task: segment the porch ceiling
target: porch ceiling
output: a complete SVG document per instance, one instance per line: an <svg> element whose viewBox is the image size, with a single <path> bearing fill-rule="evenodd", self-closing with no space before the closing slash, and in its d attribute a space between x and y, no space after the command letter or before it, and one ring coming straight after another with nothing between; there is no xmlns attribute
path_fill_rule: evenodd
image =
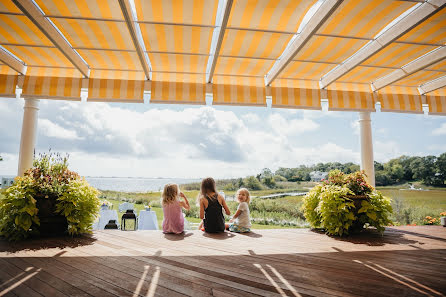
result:
<svg viewBox="0 0 446 297"><path fill-rule="evenodd" d="M41 89L59 89L58 94L66 93L71 96L57 96L53 98L73 100L73 93L77 94L78 84L65 83L71 79L83 78L82 87L102 84L114 89L106 93L128 93L127 88L139 85L146 92L153 92L154 85L161 81L168 92L157 92L157 102L190 103L197 89L218 97L213 101L239 105L266 104L267 96L272 96L273 107L284 107L277 102L287 102L284 106L294 108L315 108L314 99L328 99L331 107L336 108L339 92L368 103L355 104L354 110L373 110L373 103L387 101L400 112L409 111L396 104L400 95L413 98L418 106L436 101L437 114L446 114L445 98L446 54L446 0L407 1L371 0L301 0L264 0L260 1L240 0L29 0L4 1L0 5L0 87L10 90L15 88L5 84L17 83L18 87L27 90L22 94L37 98L52 98L51 94ZM412 91L422 85L435 86L435 90L421 91L415 95ZM31 81L44 81L47 87L24 86ZM143 102L143 93L138 88L136 101L120 100L124 102ZM12 79L8 76L24 76L33 79ZM120 101L115 97L109 98L105 95L101 100ZM293 100L278 97L284 94L292 95ZM76 89L62 92L59 88L71 88L74 84Z"/></svg>

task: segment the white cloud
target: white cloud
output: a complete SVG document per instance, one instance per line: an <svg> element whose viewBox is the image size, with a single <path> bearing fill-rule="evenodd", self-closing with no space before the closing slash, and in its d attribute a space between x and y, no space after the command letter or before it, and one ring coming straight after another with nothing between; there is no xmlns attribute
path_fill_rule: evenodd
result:
<svg viewBox="0 0 446 297"><path fill-rule="evenodd" d="M270 115L268 119L268 122L273 131L277 134L286 136L296 134L301 134L305 132L314 131L318 129L319 125L314 121L310 119L292 119L290 120L285 118L279 114L275 113Z"/></svg>
<svg viewBox="0 0 446 297"><path fill-rule="evenodd" d="M72 130L66 129L54 123L47 119L39 119L38 124L39 129L41 130L43 134L49 137L53 137L63 139L70 139L72 140L83 139L77 135L76 131Z"/></svg>
<svg viewBox="0 0 446 297"><path fill-rule="evenodd" d="M360 133L360 126L358 121L352 121L351 123L350 121L350 126L352 129L354 135L359 135Z"/></svg>
<svg viewBox="0 0 446 297"><path fill-rule="evenodd" d="M359 162L360 156L355 141L351 141L352 133L345 133L349 126L357 132L359 127L354 113L323 113L319 111L247 109L203 107L198 106L130 105L48 101L42 100L39 116L39 126L38 152L47 151L50 146L53 151L70 154L70 163L73 170L77 170L81 175L98 176L195 177L214 176L218 178L237 177L256 174L265 167L275 170L279 167L292 167L302 164L337 161L344 162ZM23 102L16 101L9 103L0 103L0 117L3 128L0 127L0 154L5 160L0 165L2 174L14 174L17 170L18 149L20 142L20 127L23 110ZM402 155L406 149L396 138L390 142L374 141L375 159L381 162ZM444 141L438 141L437 145L444 145Z"/></svg>
<svg viewBox="0 0 446 297"><path fill-rule="evenodd" d="M432 131L432 135L446 135L446 123L444 123L439 127L437 128Z"/></svg>

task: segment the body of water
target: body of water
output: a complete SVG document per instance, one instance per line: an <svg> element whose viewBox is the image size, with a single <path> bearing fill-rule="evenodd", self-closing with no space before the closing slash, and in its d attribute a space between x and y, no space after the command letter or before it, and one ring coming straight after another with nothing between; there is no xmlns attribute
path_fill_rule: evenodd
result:
<svg viewBox="0 0 446 297"><path fill-rule="evenodd" d="M90 185L100 190L106 190L128 192L138 192L157 191L161 191L165 184L169 183L186 184L186 183L201 182L201 179L194 179L172 178L126 178L118 177L114 178L100 177L86 177L86 179Z"/></svg>
<svg viewBox="0 0 446 297"><path fill-rule="evenodd" d="M168 178L136 178L114 177L86 177L86 179L90 185L100 190L106 190L126 192L138 192L157 191L161 191L165 184L169 183L186 184L186 183L201 182L201 179ZM0 189L2 186L2 178L13 178L16 176L8 175L0 176Z"/></svg>

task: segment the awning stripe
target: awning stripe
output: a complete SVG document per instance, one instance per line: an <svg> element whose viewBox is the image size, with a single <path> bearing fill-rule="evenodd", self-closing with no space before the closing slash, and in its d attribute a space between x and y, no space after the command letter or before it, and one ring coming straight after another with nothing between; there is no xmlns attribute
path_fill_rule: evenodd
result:
<svg viewBox="0 0 446 297"><path fill-rule="evenodd" d="M213 27L184 26L178 25L147 24L141 23L140 26L143 38L144 36L145 46L147 51L168 52L203 54L209 54L212 37ZM167 36L172 36L172 38L167 38Z"/></svg>
<svg viewBox="0 0 446 297"><path fill-rule="evenodd" d="M327 98L329 101L329 110L352 111L375 111L375 107L376 95L371 91L370 85L366 84L361 84L341 83L337 82L330 85L327 90Z"/></svg>
<svg viewBox="0 0 446 297"><path fill-rule="evenodd" d="M271 87L272 105L273 108L293 108L312 109L321 110L321 93L317 81L303 80L298 80L276 79Z"/></svg>
<svg viewBox="0 0 446 297"><path fill-rule="evenodd" d="M23 87L22 96L25 98L52 99L75 100L80 101L80 96L82 85L82 78L54 77L45 77L29 76L25 76Z"/></svg>
<svg viewBox="0 0 446 297"><path fill-rule="evenodd" d="M314 109L321 110L320 91L316 89L287 88L285 87L271 87L272 103L272 108L295 108L310 109Z"/></svg>
<svg viewBox="0 0 446 297"><path fill-rule="evenodd" d="M158 0L135 0L135 5L138 21L162 22L171 23L175 23L196 24L212 26L215 24L216 12L217 12L218 0L166 0L162 1Z"/></svg>
<svg viewBox="0 0 446 297"><path fill-rule="evenodd" d="M205 99L206 85L197 83L169 82L156 81L151 81L151 96L150 103L167 103L200 104L204 104L206 103Z"/></svg>
<svg viewBox="0 0 446 297"><path fill-rule="evenodd" d="M319 29L318 33L329 34L333 35L372 38L384 28L388 24L405 11L416 4L406 1L372 0L359 0L355 1L344 1L326 23ZM375 13L379 10L379 14Z"/></svg>
<svg viewBox="0 0 446 297"><path fill-rule="evenodd" d="M263 87L248 86L236 85L227 85L221 84L217 85L213 84L213 104L218 105L251 105L266 106L265 88Z"/></svg>
<svg viewBox="0 0 446 297"><path fill-rule="evenodd" d="M303 18L312 5L316 2L315 0L293 1L286 1L266 0L260 1L242 0L238 0L234 2L231 12L228 24L229 27L250 28L256 29L271 30L292 32L296 33Z"/></svg>
<svg viewBox="0 0 446 297"><path fill-rule="evenodd" d="M88 86L88 101L99 102L138 102L142 103L143 101L144 86L145 82L144 80L130 80L108 79L98 79L90 78Z"/></svg>
<svg viewBox="0 0 446 297"><path fill-rule="evenodd" d="M441 88L426 95L426 99L429 106L429 114L438 115L446 115L446 88Z"/></svg>
<svg viewBox="0 0 446 297"><path fill-rule="evenodd" d="M375 111L373 93L348 91L332 90L327 90L327 95L329 102L329 110L354 111Z"/></svg>
<svg viewBox="0 0 446 297"><path fill-rule="evenodd" d="M15 93L18 79L18 75L2 75L4 74L0 75L0 97L4 97L13 98L17 97Z"/></svg>
<svg viewBox="0 0 446 297"><path fill-rule="evenodd" d="M422 98L417 89L412 87L387 86L379 91L378 99L381 103L381 111L386 112L398 112L419 113L423 113L422 106Z"/></svg>

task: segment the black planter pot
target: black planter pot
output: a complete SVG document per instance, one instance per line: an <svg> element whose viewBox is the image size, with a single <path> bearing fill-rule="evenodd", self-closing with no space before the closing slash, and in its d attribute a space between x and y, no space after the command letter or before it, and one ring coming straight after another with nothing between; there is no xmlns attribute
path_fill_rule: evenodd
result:
<svg viewBox="0 0 446 297"><path fill-rule="evenodd" d="M50 196L47 198L41 195L35 196L36 202L36 206L38 209L38 217L40 221L40 226L39 230L41 236L55 236L66 235L68 228L68 223L65 216L56 213L56 208L57 196Z"/></svg>
<svg viewBox="0 0 446 297"><path fill-rule="evenodd" d="M361 207L362 201L367 201L371 199L366 195L347 195L346 198L348 198L352 200L354 204L355 208L353 212L357 218L349 229L349 232L353 234L361 232L363 229L364 223L360 222L359 216L358 212Z"/></svg>

